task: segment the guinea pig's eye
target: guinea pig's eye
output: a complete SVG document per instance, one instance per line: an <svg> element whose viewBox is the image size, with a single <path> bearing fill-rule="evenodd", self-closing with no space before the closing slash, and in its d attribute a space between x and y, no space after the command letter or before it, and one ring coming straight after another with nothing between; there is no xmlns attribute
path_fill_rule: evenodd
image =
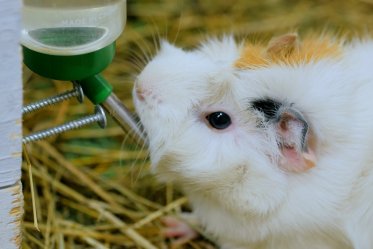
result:
<svg viewBox="0 0 373 249"><path fill-rule="evenodd" d="M223 112L219 111L218 112L214 112L207 115L206 118L211 126L216 129L218 129L220 130L228 128L231 124L231 119L229 115Z"/></svg>

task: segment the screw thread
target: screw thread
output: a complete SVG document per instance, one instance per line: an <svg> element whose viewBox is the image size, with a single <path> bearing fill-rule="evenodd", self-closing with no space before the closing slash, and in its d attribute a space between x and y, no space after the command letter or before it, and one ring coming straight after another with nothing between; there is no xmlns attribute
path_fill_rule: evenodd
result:
<svg viewBox="0 0 373 249"><path fill-rule="evenodd" d="M30 104L23 107L22 112L22 114L27 114L31 112L35 111L47 106L53 105L71 98L75 97L79 97L81 93L81 91L78 86L73 89L65 92L64 92L55 96L49 97L36 102Z"/></svg>
<svg viewBox="0 0 373 249"><path fill-rule="evenodd" d="M66 123L55 127L36 132L23 138L23 143L27 143L40 140L45 138L48 137L62 133L66 131L76 129L89 124L96 122L105 122L106 120L105 114L101 112L97 112L97 113L72 121Z"/></svg>

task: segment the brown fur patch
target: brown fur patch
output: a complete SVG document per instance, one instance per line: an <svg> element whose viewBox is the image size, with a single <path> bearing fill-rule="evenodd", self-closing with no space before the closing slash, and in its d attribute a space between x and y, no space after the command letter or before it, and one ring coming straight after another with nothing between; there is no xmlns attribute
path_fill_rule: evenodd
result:
<svg viewBox="0 0 373 249"><path fill-rule="evenodd" d="M342 43L330 37L322 37L318 38L310 36L299 42L296 34L289 34L274 39L269 42L268 46L261 44L247 44L244 48L240 58L235 63L235 67L243 69L245 68L252 69L263 67L267 67L274 64L295 65L305 64L327 58L339 58L342 54Z"/></svg>
<svg viewBox="0 0 373 249"><path fill-rule="evenodd" d="M267 52L268 56L275 57L286 57L290 55L294 52L294 50L298 49L299 47L298 35L296 34L287 34L282 36L273 38L269 43L268 46L266 53Z"/></svg>

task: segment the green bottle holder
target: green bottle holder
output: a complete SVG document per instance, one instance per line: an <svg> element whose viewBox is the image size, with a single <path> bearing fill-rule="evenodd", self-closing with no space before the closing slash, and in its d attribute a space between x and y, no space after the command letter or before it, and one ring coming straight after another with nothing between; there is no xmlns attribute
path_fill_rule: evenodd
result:
<svg viewBox="0 0 373 249"><path fill-rule="evenodd" d="M44 77L57 80L74 81L81 85L86 96L95 104L100 104L112 93L112 87L103 77L99 75L113 60L115 53L115 43L112 44L93 52L85 54L64 56L62 55L51 55L37 52L26 47L23 47L24 64L34 72Z"/></svg>
<svg viewBox="0 0 373 249"><path fill-rule="evenodd" d="M44 77L57 80L71 81L79 85L88 99L95 105L102 105L120 126L126 131L131 131L131 136L140 143L144 143L144 135L142 129L138 125L136 119L124 105L119 100L112 91L112 87L100 74L113 60L115 53L115 41L111 44L93 52L77 55L54 55L46 54L35 51L23 46L24 64L34 72Z"/></svg>

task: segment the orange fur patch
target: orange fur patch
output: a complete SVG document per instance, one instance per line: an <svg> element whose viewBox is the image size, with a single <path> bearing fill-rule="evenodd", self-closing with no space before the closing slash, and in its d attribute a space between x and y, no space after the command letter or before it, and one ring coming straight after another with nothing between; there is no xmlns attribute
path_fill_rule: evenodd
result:
<svg viewBox="0 0 373 249"><path fill-rule="evenodd" d="M236 61L234 67L252 69L263 67L267 67L274 64L295 65L305 64L327 58L339 58L342 54L342 43L331 38L325 37L319 38L309 37L298 43L294 40L294 36L288 35L280 38L278 44L272 44L270 41L269 47L261 44L250 44L245 45L240 58ZM286 44L287 41L290 44Z"/></svg>

